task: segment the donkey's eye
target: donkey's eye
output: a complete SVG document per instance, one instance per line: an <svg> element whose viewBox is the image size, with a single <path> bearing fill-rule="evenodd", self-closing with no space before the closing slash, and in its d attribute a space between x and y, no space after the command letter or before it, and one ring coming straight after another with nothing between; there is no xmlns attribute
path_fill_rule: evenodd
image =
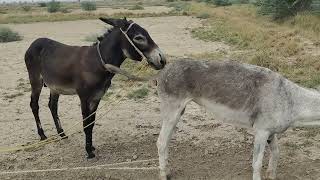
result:
<svg viewBox="0 0 320 180"><path fill-rule="evenodd" d="M133 38L135 39L133 40L139 41L143 41L145 39L141 36L137 36Z"/></svg>

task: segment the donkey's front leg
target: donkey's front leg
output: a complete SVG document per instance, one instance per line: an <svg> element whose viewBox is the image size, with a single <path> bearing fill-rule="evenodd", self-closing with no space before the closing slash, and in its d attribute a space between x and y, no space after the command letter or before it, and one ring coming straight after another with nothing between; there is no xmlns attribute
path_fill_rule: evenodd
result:
<svg viewBox="0 0 320 180"><path fill-rule="evenodd" d="M168 146L173 133L177 123L179 120L182 114L185 107L185 103L184 102L183 104L181 100L175 100L171 102L162 102L161 105L162 127L157 141L158 153L159 157L160 179L163 180L167 180L168 177L170 173L168 167L167 169L168 157L169 151Z"/></svg>
<svg viewBox="0 0 320 180"><path fill-rule="evenodd" d="M100 101L100 99L96 99L94 100L89 98L87 99L81 99L81 106L83 118L84 119L83 124L85 134L86 138L85 140L86 142L85 148L88 155L87 157L88 159L96 157L95 156L95 154L93 152L95 149L92 144L92 133L94 125L95 117L95 112L97 108Z"/></svg>
<svg viewBox="0 0 320 180"><path fill-rule="evenodd" d="M254 143L253 160L252 166L253 168L253 180L261 180L261 172L262 164L264 153L265 147L270 134L268 131L264 130L257 130L255 137Z"/></svg>

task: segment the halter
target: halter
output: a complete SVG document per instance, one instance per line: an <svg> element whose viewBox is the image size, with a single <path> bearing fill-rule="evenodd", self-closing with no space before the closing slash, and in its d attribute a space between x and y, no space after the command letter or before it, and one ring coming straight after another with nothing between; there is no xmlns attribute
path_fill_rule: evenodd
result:
<svg viewBox="0 0 320 180"><path fill-rule="evenodd" d="M135 22L131 23L127 29L128 30L123 31L120 27L120 30L124 36L125 36L128 41L136 51L143 59L141 60L145 59L146 59L146 58L139 48L137 47L136 46L132 41L127 34L127 33L130 29L135 23L133 23ZM102 57L100 50L100 41L98 41L97 46L97 51L101 62L103 66L106 64Z"/></svg>

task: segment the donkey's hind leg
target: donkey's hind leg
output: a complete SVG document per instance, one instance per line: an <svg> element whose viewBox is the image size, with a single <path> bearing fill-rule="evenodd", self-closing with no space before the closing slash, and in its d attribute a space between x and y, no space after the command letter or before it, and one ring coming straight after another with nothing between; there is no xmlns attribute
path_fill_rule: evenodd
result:
<svg viewBox="0 0 320 180"><path fill-rule="evenodd" d="M32 92L31 93L31 99L30 106L31 108L36 122L37 130L41 140L43 140L47 139L46 135L45 135L40 121L39 114L39 105L38 103L40 94L42 89L43 83L41 78L40 77L37 81L33 80L30 79Z"/></svg>
<svg viewBox="0 0 320 180"><path fill-rule="evenodd" d="M63 129L62 128L58 114L58 106L59 94L58 94L51 92L50 93L49 103L48 105L52 115L57 131L59 135L63 138L67 138L67 136L65 134Z"/></svg>
<svg viewBox="0 0 320 180"><path fill-rule="evenodd" d="M167 169L168 157L169 150L168 149L168 145L171 138L176 125L184 111L186 104L187 101L174 99L171 99L167 101L166 100L162 100L160 109L161 111L162 125L160 133L158 139L157 144L159 157L160 179L163 180L167 180L167 176L169 175L169 170Z"/></svg>

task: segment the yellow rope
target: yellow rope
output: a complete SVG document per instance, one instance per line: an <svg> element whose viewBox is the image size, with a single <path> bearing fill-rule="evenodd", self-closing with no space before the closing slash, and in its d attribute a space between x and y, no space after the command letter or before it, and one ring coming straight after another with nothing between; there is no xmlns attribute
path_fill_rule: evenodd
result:
<svg viewBox="0 0 320 180"><path fill-rule="evenodd" d="M110 100L109 102L107 102L103 105L99 107L99 108L81 121L79 121L72 126L66 130L50 137L45 140L36 142L35 143L19 145L12 147L8 147L0 148L0 153L11 152L22 150L30 149L31 148L35 148L48 144L59 141L64 138L59 136L62 135L60 134L67 132L68 132L73 129L80 123L85 121L92 116L99 110L101 109L108 104L110 104ZM114 101L120 94L120 93L124 91L123 88L118 94L114 95L112 99L111 98L111 103L113 103L113 105L113 107L115 107L114 105L119 104L121 101L125 96L124 95L115 103L112 102L116 102ZM106 114L112 110L112 108L111 108L97 118L92 122L87 125L81 129L82 130L83 130L94 123L99 119L106 115ZM145 64L139 69L138 74L147 67L146 66ZM69 135L70 136L75 134L79 132L80 130L75 130L74 132ZM129 83L131 83L134 81L130 80Z"/></svg>

